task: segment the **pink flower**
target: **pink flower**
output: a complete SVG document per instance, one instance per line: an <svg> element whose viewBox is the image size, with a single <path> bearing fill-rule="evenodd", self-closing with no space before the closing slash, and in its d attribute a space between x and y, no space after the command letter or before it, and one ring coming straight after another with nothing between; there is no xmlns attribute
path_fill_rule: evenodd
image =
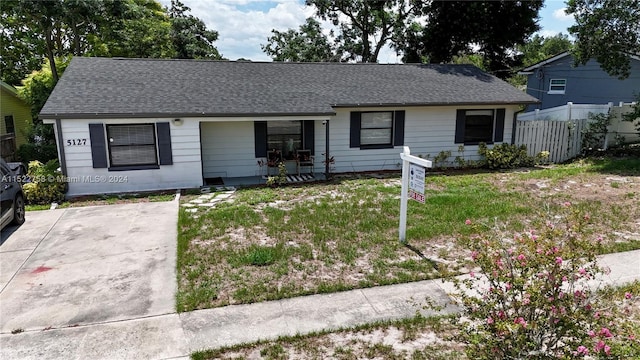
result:
<svg viewBox="0 0 640 360"><path fill-rule="evenodd" d="M562 264L563 260L561 257L556 257L555 262L555 263L559 265Z"/></svg>
<svg viewBox="0 0 640 360"><path fill-rule="evenodd" d="M613 336L609 329L604 327L599 331L599 335L601 335L607 338L609 338L613 337Z"/></svg>
<svg viewBox="0 0 640 360"><path fill-rule="evenodd" d="M574 297L578 298L582 298L583 296L582 291L578 290L577 289L574 293Z"/></svg>
<svg viewBox="0 0 640 360"><path fill-rule="evenodd" d="M625 299L630 299L632 298L632 294L628 292L626 292L625 295Z"/></svg>
<svg viewBox="0 0 640 360"><path fill-rule="evenodd" d="M494 321L492 317L488 317L486 321L487 321L487 325L488 323L489 325L494 323Z"/></svg>
<svg viewBox="0 0 640 360"><path fill-rule="evenodd" d="M601 340L600 339L596 345L595 344L594 350L597 352L599 352L604 349L605 345L605 343Z"/></svg>
<svg viewBox="0 0 640 360"><path fill-rule="evenodd" d="M587 333L589 336L590 337L592 338L596 336L595 332L593 330L589 330Z"/></svg>
<svg viewBox="0 0 640 360"><path fill-rule="evenodd" d="M519 317L514 320L515 325L516 324L519 324L523 326L524 327L528 326L527 325L527 322L525 321L523 317Z"/></svg>
<svg viewBox="0 0 640 360"><path fill-rule="evenodd" d="M581 268L578 270L579 274L584 275L586 274L586 270L583 268Z"/></svg>
<svg viewBox="0 0 640 360"><path fill-rule="evenodd" d="M470 219L466 219L465 224L467 225L471 225L472 223Z"/></svg>
<svg viewBox="0 0 640 360"><path fill-rule="evenodd" d="M589 351L587 347L580 345L582 346L578 346L577 351L577 355L588 355Z"/></svg>
<svg viewBox="0 0 640 360"><path fill-rule="evenodd" d="M610 354L610 350L611 350L610 346L606 345L604 347L604 351L606 355L609 355Z"/></svg>
<svg viewBox="0 0 640 360"><path fill-rule="evenodd" d="M513 286L509 283L507 283L505 284L506 290L510 290L512 287Z"/></svg>
<svg viewBox="0 0 640 360"><path fill-rule="evenodd" d="M476 277L475 276L475 274L473 271L469 273L469 276L472 278Z"/></svg>
<svg viewBox="0 0 640 360"><path fill-rule="evenodd" d="M473 260L476 260L478 256L478 252L476 251L472 251L471 256Z"/></svg>
<svg viewBox="0 0 640 360"><path fill-rule="evenodd" d="M504 319L506 317L504 311L500 310L498 313L498 317L501 319Z"/></svg>
<svg viewBox="0 0 640 360"><path fill-rule="evenodd" d="M517 257L518 260L520 261L524 261L525 259L525 255L523 254L519 254Z"/></svg>
<svg viewBox="0 0 640 360"><path fill-rule="evenodd" d="M568 202L564 202L562 205L566 207L567 207L571 206L571 203L567 201Z"/></svg>

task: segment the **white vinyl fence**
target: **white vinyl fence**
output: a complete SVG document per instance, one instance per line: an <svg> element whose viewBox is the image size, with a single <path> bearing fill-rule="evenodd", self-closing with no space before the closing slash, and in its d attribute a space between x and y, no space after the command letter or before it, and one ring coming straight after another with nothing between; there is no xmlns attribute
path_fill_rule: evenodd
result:
<svg viewBox="0 0 640 360"><path fill-rule="evenodd" d="M549 151L549 161L556 163L560 163L575 157L580 153L582 141L582 130L586 127L587 119L581 120L557 121L537 120L539 121L526 121L518 120L516 125L515 144L527 146L528 155L534 156L543 151Z"/></svg>
<svg viewBox="0 0 640 360"><path fill-rule="evenodd" d="M613 117L603 144L603 148L614 145L622 139L627 143L640 141L640 137L637 132L633 123L622 121L622 114L631 111L632 104L625 104L621 103L615 107L613 103L605 104L569 104L553 108L518 114L515 133L514 144L527 146L528 154L533 157L542 151L548 151L550 155L550 161L556 163L563 162L575 157L581 152L583 131L587 128L590 113L595 114L606 114L610 112Z"/></svg>
<svg viewBox="0 0 640 360"><path fill-rule="evenodd" d="M541 110L537 109L530 112L518 114L518 120L556 120L563 121L579 119L587 119L589 114L589 113L598 114L604 113L605 115L613 107L613 103L605 104L575 104L569 102L565 105Z"/></svg>

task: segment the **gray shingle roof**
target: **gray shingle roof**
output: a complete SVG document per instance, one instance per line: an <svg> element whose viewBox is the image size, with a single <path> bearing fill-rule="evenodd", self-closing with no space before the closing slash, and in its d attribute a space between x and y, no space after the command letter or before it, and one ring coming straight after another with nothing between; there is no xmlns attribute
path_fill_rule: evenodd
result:
<svg viewBox="0 0 640 360"><path fill-rule="evenodd" d="M371 64L246 62L140 59L95 58L76 57L71 62L40 113L41 118L190 116L312 115L334 114L334 107L359 106L399 106L465 104L519 104L536 103L536 99L471 65Z"/></svg>

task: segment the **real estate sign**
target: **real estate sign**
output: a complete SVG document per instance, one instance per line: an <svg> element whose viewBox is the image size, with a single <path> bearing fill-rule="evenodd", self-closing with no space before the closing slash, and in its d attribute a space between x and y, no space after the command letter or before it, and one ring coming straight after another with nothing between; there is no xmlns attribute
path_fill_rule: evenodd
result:
<svg viewBox="0 0 640 360"><path fill-rule="evenodd" d="M425 168L421 166L414 164L410 164L410 168L409 187L408 197L421 203L425 203L424 189L425 187Z"/></svg>
<svg viewBox="0 0 640 360"><path fill-rule="evenodd" d="M406 233L407 211L408 199L411 198L422 203L425 202L424 192L425 182L425 168L432 168L432 162L422 158L410 155L410 148L404 145L403 152L399 154L402 161L402 182L401 191L400 212L399 235L399 239L401 243L406 244Z"/></svg>

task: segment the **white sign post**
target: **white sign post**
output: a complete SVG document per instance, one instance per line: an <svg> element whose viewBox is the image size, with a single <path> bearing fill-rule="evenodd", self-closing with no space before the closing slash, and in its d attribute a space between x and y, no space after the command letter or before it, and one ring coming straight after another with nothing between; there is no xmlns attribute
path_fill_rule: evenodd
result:
<svg viewBox="0 0 640 360"><path fill-rule="evenodd" d="M410 150L408 146L404 146L403 151L400 155L402 161L402 180L401 199L400 214L399 235L399 239L402 244L406 244L406 232L407 206L409 195L409 189L411 189L413 199L424 203L424 186L425 168L432 168L432 163L431 161L410 155Z"/></svg>

